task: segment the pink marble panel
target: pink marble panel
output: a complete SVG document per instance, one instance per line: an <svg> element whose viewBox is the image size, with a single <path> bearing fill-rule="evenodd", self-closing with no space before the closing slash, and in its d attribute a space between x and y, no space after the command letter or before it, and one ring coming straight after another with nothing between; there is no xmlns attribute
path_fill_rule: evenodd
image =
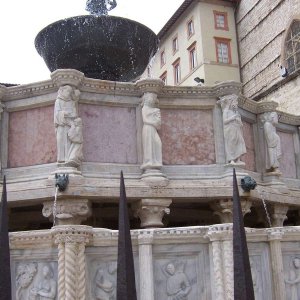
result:
<svg viewBox="0 0 300 300"><path fill-rule="evenodd" d="M136 113L135 108L111 107L100 106L85 104L81 104L79 108L79 114L83 120L84 154L84 161L91 162L114 163L137 163L137 151L136 128Z"/></svg>
<svg viewBox="0 0 300 300"><path fill-rule="evenodd" d="M245 169L252 171L256 171L255 158L255 152L254 139L253 128L252 124L247 122L243 121L243 134L246 146L247 153L242 156L241 159L242 161L246 163Z"/></svg>
<svg viewBox="0 0 300 300"><path fill-rule="evenodd" d="M213 119L211 110L187 110L161 109L162 121L162 126L160 133L162 141L163 153L163 163L166 165L181 165L185 164L198 165L206 165L215 163L215 149L213 133Z"/></svg>
<svg viewBox="0 0 300 300"><path fill-rule="evenodd" d="M54 162L56 161L56 143L53 119L53 106L46 106L48 107L37 108L15 112L11 112L9 115L9 126L8 149L8 167L16 167L29 166Z"/></svg>
<svg viewBox="0 0 300 300"><path fill-rule="evenodd" d="M281 144L282 157L280 161L280 166L279 168L282 173L284 177L292 178L296 178L296 167L295 154L294 143L293 134L289 133L282 132L277 130L277 132L280 136Z"/></svg>

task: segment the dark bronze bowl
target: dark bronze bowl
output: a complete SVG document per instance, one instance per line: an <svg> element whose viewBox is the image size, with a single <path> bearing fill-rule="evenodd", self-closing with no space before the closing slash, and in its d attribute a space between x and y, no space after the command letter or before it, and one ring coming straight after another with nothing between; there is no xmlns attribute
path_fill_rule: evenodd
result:
<svg viewBox="0 0 300 300"><path fill-rule="evenodd" d="M147 66L151 58L157 50L158 44L158 39L154 32L145 26L137 22L123 18L111 16L92 16L91 15L74 17L58 21L49 25L39 32L35 40L35 46L38 52L43 58L51 73L57 69L75 69L81 71L87 77L105 80L120 81L130 81L141 75Z"/></svg>

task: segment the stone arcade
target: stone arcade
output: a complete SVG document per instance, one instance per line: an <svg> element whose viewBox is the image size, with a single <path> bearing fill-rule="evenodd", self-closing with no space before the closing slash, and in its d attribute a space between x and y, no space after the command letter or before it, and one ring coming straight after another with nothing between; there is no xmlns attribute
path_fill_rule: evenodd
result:
<svg viewBox="0 0 300 300"><path fill-rule="evenodd" d="M299 269L299 227L282 225L298 225L299 215L299 117L280 112L277 124L275 102L256 103L240 95L241 84L234 82L224 82L211 87L167 87L160 80L147 78L134 83L111 82L87 78L79 71L66 69L53 72L49 81L6 88L1 86L1 101L3 108L1 119L1 153L2 173L7 176L10 214L11 244L12 278L14 299L33 299L47 290L49 299L115 299L117 244L117 209L116 205L119 194L119 170L124 170L128 199L131 209L132 234L138 293L138 299L173 299L179 286L187 299L233 299L232 262L232 166L236 167L239 180L248 174L258 182L257 188L250 192L240 191L246 226L253 227L247 231L256 299L295 299L299 296L297 276ZM75 106L65 105L74 121L81 119L83 136L77 147L82 149L83 157L70 165L68 159L60 160L58 150L63 144L69 154L73 143L69 134L73 121L67 122L63 142L55 137L57 103L62 85L77 97ZM224 112L218 102L225 97L238 100L232 114L238 125L238 142L245 143L247 153L240 157L241 163L227 159ZM66 191L58 193L56 212L56 225L51 229L55 188L55 174L69 174L69 183ZM266 202L273 228L262 228L268 226L261 199ZM142 126L151 126L144 114L162 124L145 130ZM278 157L273 155L279 141L281 146L280 166L276 165ZM142 113L147 101L152 101L153 112ZM160 157L161 150L162 165L145 158ZM269 165L265 156L272 152L273 165ZM165 223L169 228L160 229Z"/></svg>

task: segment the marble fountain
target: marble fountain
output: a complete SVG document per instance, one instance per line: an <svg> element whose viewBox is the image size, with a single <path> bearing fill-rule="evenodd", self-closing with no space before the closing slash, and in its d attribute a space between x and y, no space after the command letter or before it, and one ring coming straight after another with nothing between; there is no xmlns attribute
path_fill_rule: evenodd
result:
<svg viewBox="0 0 300 300"><path fill-rule="evenodd" d="M51 24L40 32L36 40L36 46L52 73L50 80L10 87L0 86L1 114L1 173L6 175L8 194L13 299L38 299L41 290L47 286L47 299L115 299L117 244L117 224L120 170L124 171L127 197L129 203L138 300L162 300L173 299L180 294L183 299L195 300L202 299L226 300L233 299L232 226L232 167L236 168L239 183L248 175L257 181L256 189L248 191L239 186L246 230L256 299L296 299L300 297L300 285L296 279L300 271L300 235L299 218L300 204L299 117L278 111L276 102L255 102L243 96L241 84L237 82L223 82L214 86L192 87L165 86L160 79L140 77L157 48L158 42L154 33L143 25L123 18L91 15L68 19ZM57 179L68 175L68 182L65 190L58 191L55 206L54 201Z"/></svg>

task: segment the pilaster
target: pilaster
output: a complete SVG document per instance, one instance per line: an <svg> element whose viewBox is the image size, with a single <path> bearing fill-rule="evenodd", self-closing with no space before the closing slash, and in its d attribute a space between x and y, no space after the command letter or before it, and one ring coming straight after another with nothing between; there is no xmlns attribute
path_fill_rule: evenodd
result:
<svg viewBox="0 0 300 300"><path fill-rule="evenodd" d="M170 209L168 208L172 202L172 200L171 199L159 198L156 198L152 199L142 199L138 201L133 204L133 208L135 216L140 218L141 222L141 227L144 228L152 228L163 227L164 225L162 221L163 216L170 213Z"/></svg>
<svg viewBox="0 0 300 300"><path fill-rule="evenodd" d="M153 264L152 246L153 242L153 230L148 230L146 231L142 231L138 236L139 253L140 283L140 300L154 300L154 287Z"/></svg>
<svg viewBox="0 0 300 300"><path fill-rule="evenodd" d="M87 243L91 242L92 238L92 227L78 225L80 226L56 226L52 229L55 240L55 243L58 247L58 299L71 300L86 300L86 284L85 253L85 247Z"/></svg>
<svg viewBox="0 0 300 300"><path fill-rule="evenodd" d="M272 229L267 229L268 234L268 238L270 245L270 253L272 269L273 290L273 294L274 300L285 300L286 298L284 279L283 264L281 245L281 241L284 234L283 230L278 228L270 228Z"/></svg>

